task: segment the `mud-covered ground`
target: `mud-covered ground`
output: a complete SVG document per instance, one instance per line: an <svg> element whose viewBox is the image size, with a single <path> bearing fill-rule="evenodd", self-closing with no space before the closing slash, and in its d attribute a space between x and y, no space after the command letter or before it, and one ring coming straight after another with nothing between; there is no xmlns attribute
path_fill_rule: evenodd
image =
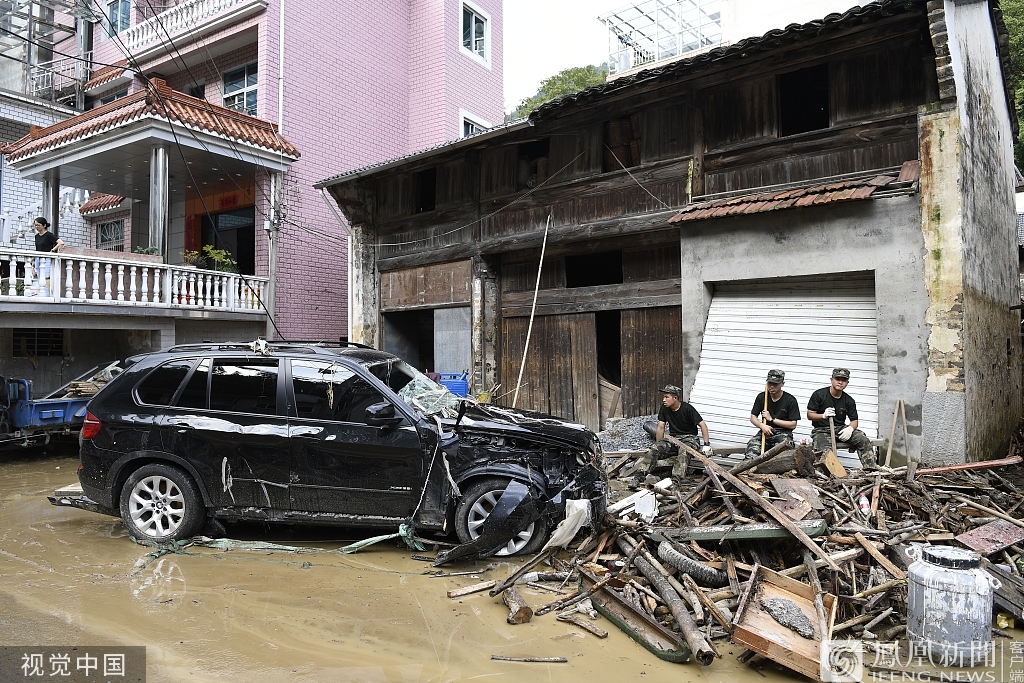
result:
<svg viewBox="0 0 1024 683"><path fill-rule="evenodd" d="M639 647L604 618L594 622L611 634L603 641L547 614L519 627L506 624L507 607L483 593L451 601L444 592L489 578L502 579L515 567L505 562L452 565L446 571L479 570L471 576L430 578L430 564L410 559L410 552L386 542L354 555L341 555L332 551L359 536L348 531L234 527L233 536L325 549L301 554L194 549L158 558L139 570L135 566L151 549L131 543L118 519L68 508L53 508L44 497L57 487L76 481L77 460L65 453L16 458L0 455L0 645L146 645L149 681L243 681L265 683L292 681L393 681L403 683L479 679L589 682L633 681L714 682L807 680L767 664L762 675L734 662L743 649L722 644L723 657L708 668L662 662ZM492 662L493 655L568 658L567 664ZM523 595L534 607L550 601L553 594L522 587Z"/></svg>

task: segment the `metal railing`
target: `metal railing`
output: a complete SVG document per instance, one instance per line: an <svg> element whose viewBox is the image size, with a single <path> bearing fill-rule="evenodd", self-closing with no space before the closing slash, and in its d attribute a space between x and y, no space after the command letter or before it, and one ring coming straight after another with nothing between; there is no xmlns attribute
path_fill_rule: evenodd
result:
<svg viewBox="0 0 1024 683"><path fill-rule="evenodd" d="M215 310L235 312L261 312L269 278L241 275L144 261L106 257L51 254L0 247L0 301L75 303L152 308L177 308Z"/></svg>
<svg viewBox="0 0 1024 683"><path fill-rule="evenodd" d="M721 18L722 0L644 0L599 17L609 30L609 74L614 75L681 56L722 42L722 27Z"/></svg>
<svg viewBox="0 0 1024 683"><path fill-rule="evenodd" d="M75 107L83 87L90 76L91 53L87 53L81 58L63 58L31 65L29 72L29 95L53 102Z"/></svg>
<svg viewBox="0 0 1024 683"><path fill-rule="evenodd" d="M265 0L186 0L118 34L128 52L135 54L155 45L162 45L167 39L167 33L174 37L188 31L194 31L210 19L229 10L243 10L247 8L263 8L266 4Z"/></svg>

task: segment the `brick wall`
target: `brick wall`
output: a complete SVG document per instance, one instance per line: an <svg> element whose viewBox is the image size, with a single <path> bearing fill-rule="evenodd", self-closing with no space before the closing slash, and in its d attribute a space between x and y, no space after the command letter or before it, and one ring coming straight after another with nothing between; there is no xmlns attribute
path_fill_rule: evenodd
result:
<svg viewBox="0 0 1024 683"><path fill-rule="evenodd" d="M41 215L42 193L42 183L23 178L20 173L9 165L5 156L0 169L2 180L0 187L0 213L7 216L6 232L8 239L3 246L26 249L34 249L34 231L30 226L36 216ZM0 97L0 143L12 142L28 134L30 125L48 126L66 119L68 115L65 110L42 105L36 106L8 97ZM59 235L66 244L77 246L88 246L89 235L84 223L75 209L64 213L59 220ZM61 187L62 194L72 189ZM12 242L9 238L21 234Z"/></svg>

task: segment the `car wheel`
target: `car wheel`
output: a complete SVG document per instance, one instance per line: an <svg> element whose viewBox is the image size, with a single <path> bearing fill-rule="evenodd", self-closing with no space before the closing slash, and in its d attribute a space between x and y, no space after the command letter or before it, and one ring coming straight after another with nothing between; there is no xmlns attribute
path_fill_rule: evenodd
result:
<svg viewBox="0 0 1024 683"><path fill-rule="evenodd" d="M486 479L473 485L466 490L460 504L457 509L455 525L457 534L461 542L466 543L479 537L481 527L488 517L508 484L508 480L500 479ZM532 554L539 550L548 537L548 526L546 520L542 517L529 525L515 536L494 555L498 556L507 556L521 554Z"/></svg>
<svg viewBox="0 0 1024 683"><path fill-rule="evenodd" d="M180 469L162 464L149 464L138 469L130 475L121 492L120 505L121 517L130 534L135 538L157 542L168 542L192 537L206 521L206 512L199 490L190 476Z"/></svg>

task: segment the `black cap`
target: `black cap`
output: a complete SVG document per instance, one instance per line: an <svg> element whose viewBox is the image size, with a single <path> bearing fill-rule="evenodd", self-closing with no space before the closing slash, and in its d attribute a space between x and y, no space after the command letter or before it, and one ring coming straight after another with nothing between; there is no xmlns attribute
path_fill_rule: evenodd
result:
<svg viewBox="0 0 1024 683"><path fill-rule="evenodd" d="M667 384L661 391L662 393L675 395L677 398L681 398L682 391L678 386Z"/></svg>
<svg viewBox="0 0 1024 683"><path fill-rule="evenodd" d="M968 569L978 567L980 563L980 555L972 551L951 546L927 546L922 549L922 559L932 564L953 569Z"/></svg>

